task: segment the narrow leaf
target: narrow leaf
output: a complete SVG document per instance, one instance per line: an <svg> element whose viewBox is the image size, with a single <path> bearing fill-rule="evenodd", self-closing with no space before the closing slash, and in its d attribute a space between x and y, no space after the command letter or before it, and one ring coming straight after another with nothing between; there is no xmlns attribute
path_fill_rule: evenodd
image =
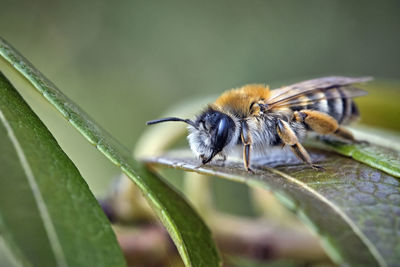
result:
<svg viewBox="0 0 400 267"><path fill-rule="evenodd" d="M345 156L349 156L356 160L375 168L376 168L396 177L400 177L400 152L392 149L377 145L357 144L348 144L342 143L335 141L327 141L323 144L317 144L316 146L322 147L326 149L329 149Z"/></svg>
<svg viewBox="0 0 400 267"><path fill-rule="evenodd" d="M46 78L13 48L5 41L0 38L0 55L7 61L24 77L31 83L36 90L40 93L92 144L112 162L121 168L124 173L133 180L140 189L172 237L186 266L219 266L220 260L209 230L199 216L187 202L184 197L159 177L147 170L144 166L133 159L129 150L125 148L100 127L83 111L57 89L55 85Z"/></svg>
<svg viewBox="0 0 400 267"><path fill-rule="evenodd" d="M76 168L59 146L47 129L12 86L0 71L0 158L1 166L0 189L0 215L16 245L29 262L36 266L124 266L124 260L109 223L91 192Z"/></svg>
<svg viewBox="0 0 400 267"><path fill-rule="evenodd" d="M324 247L333 260L338 264L356 266L396 266L400 260L400 243L397 220L400 213L400 183L398 179L354 160L323 150L310 149L313 160L326 169L322 171L316 171L302 164L288 151L273 148L268 156L254 159L252 167L255 174L246 172L241 161L229 160L224 165L213 163L204 166L187 151L170 152L160 157L149 157L143 160L149 164L161 165L215 176L245 183L251 186L259 186L272 191L280 201L299 216L312 229L321 236L321 240Z"/></svg>

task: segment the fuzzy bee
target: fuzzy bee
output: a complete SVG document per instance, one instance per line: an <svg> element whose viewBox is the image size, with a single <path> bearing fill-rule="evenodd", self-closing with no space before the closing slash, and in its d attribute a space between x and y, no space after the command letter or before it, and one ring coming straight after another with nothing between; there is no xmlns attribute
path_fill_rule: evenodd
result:
<svg viewBox="0 0 400 267"><path fill-rule="evenodd" d="M217 154L224 160L233 148L238 145L243 146L243 156L244 166L247 171L251 171L250 166L250 155L252 151L262 153L270 146L289 146L298 158L315 169L321 168L312 163L310 156L301 143L304 139L307 131L313 131L322 135L333 135L351 142L356 142L351 132L341 126L353 121L359 116L358 109L351 98L367 94L366 92L353 86L353 84L369 81L370 77L353 78L345 77L325 77L302 82L272 90L261 84L251 84L224 92L214 103L210 105L193 120L170 117L147 122L148 125L170 121L181 121L187 123L189 132L188 139L192 151L207 165Z"/></svg>

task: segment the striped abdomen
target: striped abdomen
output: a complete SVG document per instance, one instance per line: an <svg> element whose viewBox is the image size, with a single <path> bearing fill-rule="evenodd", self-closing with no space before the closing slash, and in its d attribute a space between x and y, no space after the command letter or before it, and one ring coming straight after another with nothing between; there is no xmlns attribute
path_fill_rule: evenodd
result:
<svg viewBox="0 0 400 267"><path fill-rule="evenodd" d="M298 97L299 103L289 107L292 111L297 111L305 109L310 109L315 110L326 113L333 117L341 124L346 124L357 118L359 114L356 106L353 100L348 95L346 91L346 87L336 87L327 89L315 91L315 92Z"/></svg>

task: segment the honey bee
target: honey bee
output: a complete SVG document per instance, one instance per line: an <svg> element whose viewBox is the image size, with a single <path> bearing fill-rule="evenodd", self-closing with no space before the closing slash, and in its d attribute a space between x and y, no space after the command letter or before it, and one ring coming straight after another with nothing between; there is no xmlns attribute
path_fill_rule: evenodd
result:
<svg viewBox="0 0 400 267"><path fill-rule="evenodd" d="M170 117L147 122L147 125L171 121L179 121L187 123L189 132L188 139L192 151L206 164L218 155L224 160L233 148L240 144L243 148L243 160L245 169L251 172L250 163L250 155L252 151L259 153L265 153L270 146L288 146L299 159L315 169L321 169L321 167L313 163L309 154L301 144L305 137L307 131L313 131L321 135L333 135L351 142L357 142L351 132L341 126L350 123L359 117L359 112L352 98L365 95L366 91L356 88L352 84L370 81L370 77L351 78L347 77L325 77L305 81L273 90L262 84L251 84L224 92L220 97L192 120Z"/></svg>

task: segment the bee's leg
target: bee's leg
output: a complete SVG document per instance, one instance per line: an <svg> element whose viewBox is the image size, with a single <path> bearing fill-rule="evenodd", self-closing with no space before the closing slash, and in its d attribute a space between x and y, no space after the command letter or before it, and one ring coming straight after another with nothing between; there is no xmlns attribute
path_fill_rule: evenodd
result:
<svg viewBox="0 0 400 267"><path fill-rule="evenodd" d="M313 169L318 170L323 170L324 168L318 165L312 163L311 158L307 151L305 149L300 143L293 144L295 145L290 146L291 150L293 151L296 156L304 162L310 165Z"/></svg>
<svg viewBox="0 0 400 267"><path fill-rule="evenodd" d="M359 141L355 139L353 134L348 130L342 127L338 127L338 128L333 134L343 139L350 141L354 143L368 143L365 141Z"/></svg>
<svg viewBox="0 0 400 267"><path fill-rule="evenodd" d="M244 163L245 169L249 172L254 173L252 169L250 167L250 144L245 144L244 146L243 155L244 159Z"/></svg>
<svg viewBox="0 0 400 267"><path fill-rule="evenodd" d="M225 154L223 154L222 153L221 158L217 159L218 164L219 163L223 166L224 166L227 158Z"/></svg>
<svg viewBox="0 0 400 267"><path fill-rule="evenodd" d="M313 110L302 110L298 112L296 111L294 114L295 119L297 122L301 122L307 125L314 131L320 134L332 134L341 138L348 141L357 143L360 141L355 140L353 134L348 130L344 128L339 126L338 122L331 116L325 113Z"/></svg>
<svg viewBox="0 0 400 267"><path fill-rule="evenodd" d="M279 119L278 121L277 132L284 144L290 146L291 149L298 158L304 162L310 165L312 168L317 169L322 169L321 167L312 163L311 158L307 151L305 149L299 142L297 137L295 133L287 122L284 121Z"/></svg>
<svg viewBox="0 0 400 267"><path fill-rule="evenodd" d="M244 166L247 171L252 172L253 172L250 168L250 154L251 140L249 132L247 123L244 121L242 121L241 124L241 139L244 146L243 149L243 154Z"/></svg>
<svg viewBox="0 0 400 267"><path fill-rule="evenodd" d="M224 162L226 161L227 157L224 153L222 156L222 157L221 161Z"/></svg>
<svg viewBox="0 0 400 267"><path fill-rule="evenodd" d="M305 124L311 128L314 131L320 134L333 134L339 127L339 125L337 121L331 116L325 113L313 110L302 110L298 112L294 112L294 117L297 122L300 122Z"/></svg>
<svg viewBox="0 0 400 267"><path fill-rule="evenodd" d="M368 141L362 140L356 140L354 137L354 136L349 130L339 126L339 127L333 134L338 137L339 137L344 140L346 140L352 143L364 145L368 145L369 143Z"/></svg>

